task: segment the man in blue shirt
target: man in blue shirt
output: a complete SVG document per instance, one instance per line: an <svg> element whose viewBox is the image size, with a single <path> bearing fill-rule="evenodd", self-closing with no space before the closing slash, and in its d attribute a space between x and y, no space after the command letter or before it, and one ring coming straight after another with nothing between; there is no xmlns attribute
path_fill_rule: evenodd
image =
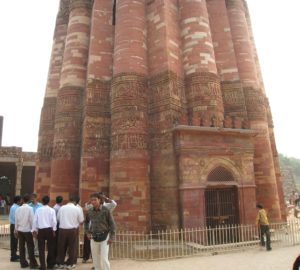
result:
<svg viewBox="0 0 300 270"><path fill-rule="evenodd" d="M41 204L43 203L38 202L37 198L37 194L36 193L32 193L31 196L31 203L29 203L29 207L30 205L33 209L34 215L36 211L36 210L44 205Z"/></svg>
<svg viewBox="0 0 300 270"><path fill-rule="evenodd" d="M10 261L13 262L17 262L19 261L19 257L17 254L18 240L15 236L14 234L15 228L15 212L18 207L20 207L20 206L22 202L21 196L18 196L18 195L14 197L14 204L11 206L9 214L10 232L10 242L11 256Z"/></svg>

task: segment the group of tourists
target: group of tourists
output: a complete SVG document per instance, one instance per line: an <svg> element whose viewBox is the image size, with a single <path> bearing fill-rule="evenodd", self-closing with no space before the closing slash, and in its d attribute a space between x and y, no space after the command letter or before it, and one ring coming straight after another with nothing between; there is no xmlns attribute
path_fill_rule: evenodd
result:
<svg viewBox="0 0 300 270"><path fill-rule="evenodd" d="M81 224L83 224L84 230L83 263L87 262L92 255L93 261L93 269L98 270L110 270L110 264L108 259L109 245L114 241L116 226L112 214L113 209L117 206L116 202L110 199L100 192L97 192L90 195L90 201L85 204L86 214L84 218L84 212L79 203L81 199L77 196L70 197L67 203L63 205L64 200L62 196L56 196L56 204L52 207L49 206L50 200L49 196L43 196L40 203L35 193L14 197L14 202L10 209L9 218L10 225L11 255L10 261L14 262L20 262L21 268L42 269L40 270L53 269L72 269L76 267L78 255L79 239L79 233ZM17 255L17 250L19 244L19 255ZM46 246L47 244L47 257L45 254ZM36 259L37 255L39 258L39 265ZM26 252L25 243L27 247L27 254ZM27 256L29 260L28 264Z"/></svg>

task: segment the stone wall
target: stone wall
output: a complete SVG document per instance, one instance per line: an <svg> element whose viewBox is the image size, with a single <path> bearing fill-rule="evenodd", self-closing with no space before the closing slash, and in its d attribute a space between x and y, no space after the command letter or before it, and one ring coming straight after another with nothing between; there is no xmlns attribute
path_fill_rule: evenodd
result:
<svg viewBox="0 0 300 270"><path fill-rule="evenodd" d="M261 202L269 211L271 221L278 221L285 217L281 215L282 205L281 182L277 159L271 112L264 89L255 47L248 9L244 0L132 0L61 0L55 31L54 41L44 104L41 115L35 189L41 193L49 192L53 200L58 193L66 197L74 193L79 194L85 202L91 192L101 190L117 200L118 206L114 213L120 228L128 230L142 230L197 226L205 223L205 214L203 203L206 189L211 187L205 182L212 168L207 164L213 164L231 172L234 180L229 184L237 190L239 222L248 223L254 222L255 202ZM214 188L223 187L221 180ZM192 200L198 201L197 207L193 207ZM202 172L202 163L207 170Z"/></svg>

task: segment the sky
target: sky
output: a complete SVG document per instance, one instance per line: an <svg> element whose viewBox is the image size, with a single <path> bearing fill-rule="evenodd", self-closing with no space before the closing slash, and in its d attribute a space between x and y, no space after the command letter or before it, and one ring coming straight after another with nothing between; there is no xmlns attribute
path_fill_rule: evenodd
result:
<svg viewBox="0 0 300 270"><path fill-rule="evenodd" d="M54 31L56 15L58 10L59 0L15 0L13 1L2 1L1 5L0 28L1 33L0 46L0 115L4 116L4 126L2 142L2 146L17 146L22 147L24 151L37 151L39 121L46 85ZM298 121L300 114L300 85L299 81L300 73L300 0L248 0L255 40L265 85L266 92L271 106L275 128L275 133L278 151L287 156L300 158L300 125Z"/></svg>

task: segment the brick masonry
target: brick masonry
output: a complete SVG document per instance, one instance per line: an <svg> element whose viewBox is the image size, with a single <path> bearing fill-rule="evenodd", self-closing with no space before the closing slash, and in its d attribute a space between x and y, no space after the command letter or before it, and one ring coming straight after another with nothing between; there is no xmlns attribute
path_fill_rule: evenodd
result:
<svg viewBox="0 0 300 270"><path fill-rule="evenodd" d="M60 193L66 197L74 193L79 194L84 202L88 200L89 193L102 190L118 202L118 206L114 213L120 229L133 230L151 230L206 225L205 190L231 187L237 190L238 223L253 223L256 211L255 204L262 203L269 212L272 221L284 219L282 189L271 112L264 89L246 2L242 0L117 0L115 10L113 0L62 0L57 20L44 104L41 115L35 189L40 193L50 193L52 199ZM221 168L233 177L230 181L208 182L208 175L217 168Z"/></svg>

